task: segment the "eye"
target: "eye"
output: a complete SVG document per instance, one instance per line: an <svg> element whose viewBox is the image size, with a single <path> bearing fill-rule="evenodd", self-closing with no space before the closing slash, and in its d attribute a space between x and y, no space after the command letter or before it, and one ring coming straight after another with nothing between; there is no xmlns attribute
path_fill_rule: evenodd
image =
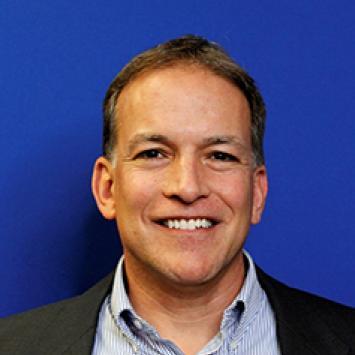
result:
<svg viewBox="0 0 355 355"><path fill-rule="evenodd" d="M235 156L231 154L225 152L219 151L214 151L216 152L212 152L210 156L211 158L211 159L224 162L239 162L240 160Z"/></svg>
<svg viewBox="0 0 355 355"><path fill-rule="evenodd" d="M134 157L137 159L160 159L164 157L164 156L160 150L156 149L148 149L139 153Z"/></svg>

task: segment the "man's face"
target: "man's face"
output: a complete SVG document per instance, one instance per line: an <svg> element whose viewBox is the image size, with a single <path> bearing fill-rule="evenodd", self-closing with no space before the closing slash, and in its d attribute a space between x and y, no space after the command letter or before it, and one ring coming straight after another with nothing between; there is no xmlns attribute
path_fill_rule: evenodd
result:
<svg viewBox="0 0 355 355"><path fill-rule="evenodd" d="M241 250L251 224L259 221L265 199L267 186L264 167L255 169L253 164L250 131L250 111L247 101L241 92L229 82L208 71L195 66L185 67L178 66L151 72L136 79L125 88L119 97L118 106L119 128L112 188L115 214L125 255L125 265L128 273L130 268L152 273L163 280L186 285L197 285L213 279L242 263Z"/></svg>

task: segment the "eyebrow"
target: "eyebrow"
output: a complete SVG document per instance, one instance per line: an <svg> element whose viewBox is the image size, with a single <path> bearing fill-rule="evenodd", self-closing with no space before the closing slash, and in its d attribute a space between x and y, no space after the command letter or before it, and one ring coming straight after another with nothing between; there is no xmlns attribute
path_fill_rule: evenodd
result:
<svg viewBox="0 0 355 355"><path fill-rule="evenodd" d="M215 136L209 137L203 140L203 144L207 146L212 145L230 144L233 145L246 149L246 147L244 143L242 142L236 137L232 135L217 135L219 136Z"/></svg>

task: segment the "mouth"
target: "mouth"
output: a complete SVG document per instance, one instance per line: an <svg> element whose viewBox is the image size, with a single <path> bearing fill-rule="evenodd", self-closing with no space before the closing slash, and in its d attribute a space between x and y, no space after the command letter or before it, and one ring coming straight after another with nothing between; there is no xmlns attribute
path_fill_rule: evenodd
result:
<svg viewBox="0 0 355 355"><path fill-rule="evenodd" d="M215 225L219 223L218 221L209 218L205 218L201 217L202 218L175 218L161 219L155 222L164 227L169 229L184 230L190 231L200 229L198 230L205 229L209 229L215 226Z"/></svg>

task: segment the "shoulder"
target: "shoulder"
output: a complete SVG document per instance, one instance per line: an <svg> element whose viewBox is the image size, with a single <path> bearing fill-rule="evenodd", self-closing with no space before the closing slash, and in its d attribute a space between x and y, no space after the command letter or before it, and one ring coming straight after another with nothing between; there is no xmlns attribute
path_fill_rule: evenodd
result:
<svg viewBox="0 0 355 355"><path fill-rule="evenodd" d="M349 344L355 347L355 309L321 297L288 286L266 274L259 268L257 268L258 279L267 296L275 314L278 324L283 326L292 327L295 332L306 333L319 337L325 337L332 334L341 339L344 343Z"/></svg>
<svg viewBox="0 0 355 355"><path fill-rule="evenodd" d="M0 353L3 354L54 354L54 349L64 349L72 344L84 334L88 332L94 333L98 314L102 303L110 289L112 278L111 274L83 294L69 299L5 318L0 319Z"/></svg>
<svg viewBox="0 0 355 355"><path fill-rule="evenodd" d="M259 268L257 266L257 273L259 282L267 294L273 300L279 305L287 306L292 305L295 307L300 307L308 309L309 307L329 311L332 315L333 310L341 316L350 317L350 319L355 320L355 308L350 307L304 291L291 287L279 281L268 275Z"/></svg>

